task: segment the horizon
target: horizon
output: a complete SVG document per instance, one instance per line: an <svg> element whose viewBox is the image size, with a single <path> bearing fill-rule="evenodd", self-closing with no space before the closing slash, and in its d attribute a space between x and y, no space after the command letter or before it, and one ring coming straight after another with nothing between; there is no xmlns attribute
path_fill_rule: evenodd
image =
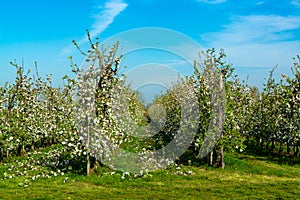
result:
<svg viewBox="0 0 300 200"><path fill-rule="evenodd" d="M274 76L279 81L281 73L291 76L292 58L300 54L300 0L283 1L269 0L264 1L252 0L237 3L233 0L199 0L175 1L171 4L164 1L152 0L136 2L132 0L112 0L104 1L94 0L82 2L77 0L60 2L55 0L50 2L33 0L22 2L14 0L3 2L0 11L0 64L1 68L0 79L0 85L13 81L15 76L14 69L8 62L15 60L21 66L23 58L25 69L35 71L34 62L37 61L39 71L42 77L52 73L54 85L62 85L61 78L65 75L72 75L68 57L72 56L76 64L80 65L84 59L72 44L72 39L76 40L82 49L88 49L88 43L85 30L89 29L92 39L99 38L102 42L118 34L132 29L148 27L159 27L176 31L189 37L201 45L204 49L213 48L217 50L224 49L229 63L232 63L239 78L244 80L249 77L248 81L251 86L255 86L261 89L269 75L269 71L277 65ZM128 70L144 63L160 63L174 68L184 75L191 73L176 56L154 51L144 51L125 55L124 65L128 66ZM188 51L189 47L178 44L177 48ZM162 38L161 43L165 43Z"/></svg>

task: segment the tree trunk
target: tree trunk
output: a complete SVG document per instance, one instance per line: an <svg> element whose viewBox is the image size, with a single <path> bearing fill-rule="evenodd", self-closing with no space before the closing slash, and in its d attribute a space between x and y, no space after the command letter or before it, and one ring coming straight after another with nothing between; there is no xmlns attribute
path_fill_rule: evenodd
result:
<svg viewBox="0 0 300 200"><path fill-rule="evenodd" d="M273 152L275 148L275 141L276 140L272 139L271 152Z"/></svg>
<svg viewBox="0 0 300 200"><path fill-rule="evenodd" d="M288 141L286 145L287 147L287 154L291 154L290 153L291 150L290 145Z"/></svg>
<svg viewBox="0 0 300 200"><path fill-rule="evenodd" d="M211 166L213 166L219 163L217 161L218 157L218 154L215 146L213 149L209 154L209 165Z"/></svg>
<svg viewBox="0 0 300 200"><path fill-rule="evenodd" d="M260 144L261 139L262 138L258 137L256 139L256 145L259 146Z"/></svg>
<svg viewBox="0 0 300 200"><path fill-rule="evenodd" d="M88 177L91 173L91 165L89 151L90 137L90 131L89 126L88 124L87 137L86 147L87 149L87 175Z"/></svg>
<svg viewBox="0 0 300 200"><path fill-rule="evenodd" d="M266 144L266 149L269 150L270 141L269 143L269 140Z"/></svg>
<svg viewBox="0 0 300 200"><path fill-rule="evenodd" d="M2 162L3 158L3 150L4 149L0 148L0 162Z"/></svg>
<svg viewBox="0 0 300 200"><path fill-rule="evenodd" d="M277 153L282 154L282 148L283 142L281 140L280 145L279 152Z"/></svg>
<svg viewBox="0 0 300 200"><path fill-rule="evenodd" d="M220 156L219 165L223 170L225 167L224 152L224 147L222 143L219 155ZM221 131L220 136L221 140L223 136L223 114L222 112L224 111L221 111L219 118L219 130ZM220 78L220 90L223 90L224 87L223 82L223 73Z"/></svg>
<svg viewBox="0 0 300 200"><path fill-rule="evenodd" d="M294 156L297 157L298 157L299 152L299 148L298 144L295 145Z"/></svg>
<svg viewBox="0 0 300 200"><path fill-rule="evenodd" d="M213 149L213 165L217 164L218 155L216 147Z"/></svg>
<svg viewBox="0 0 300 200"><path fill-rule="evenodd" d="M263 149L264 149L264 140L262 139L260 139L260 148Z"/></svg>
<svg viewBox="0 0 300 200"><path fill-rule="evenodd" d="M212 166L213 164L213 151L211 151L209 155L209 165Z"/></svg>
<svg viewBox="0 0 300 200"><path fill-rule="evenodd" d="M225 167L224 152L223 146L221 146L220 153L220 158L219 165L223 170Z"/></svg>
<svg viewBox="0 0 300 200"><path fill-rule="evenodd" d="M27 156L27 153L25 149L25 145L23 143L21 150L21 156Z"/></svg>
<svg viewBox="0 0 300 200"><path fill-rule="evenodd" d="M88 153L87 156L87 175L88 177L91 173L91 168L90 157Z"/></svg>

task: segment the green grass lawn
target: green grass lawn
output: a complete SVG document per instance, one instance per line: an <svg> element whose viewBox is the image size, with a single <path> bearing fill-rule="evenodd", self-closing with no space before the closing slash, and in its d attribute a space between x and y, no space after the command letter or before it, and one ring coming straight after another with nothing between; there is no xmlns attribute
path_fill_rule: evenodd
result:
<svg viewBox="0 0 300 200"><path fill-rule="evenodd" d="M277 161L271 160L266 157L262 157L240 154L226 154L227 165L225 170L205 167L198 167L184 166L179 169L174 168L151 173L152 176L148 176L143 178L121 179L121 174L99 176L93 175L88 177L81 175L69 175L36 180L30 182L28 187L20 187L19 183L25 181L22 177L5 180L0 182L0 199L150 199L236 199L300 199L300 165L296 165L281 164ZM180 175L180 172L188 172L193 171L192 175ZM66 176L70 178L64 183Z"/></svg>

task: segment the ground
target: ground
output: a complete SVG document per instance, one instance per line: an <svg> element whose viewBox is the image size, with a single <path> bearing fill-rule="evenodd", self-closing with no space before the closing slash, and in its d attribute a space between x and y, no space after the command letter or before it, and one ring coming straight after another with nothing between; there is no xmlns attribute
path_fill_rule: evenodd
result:
<svg viewBox="0 0 300 200"><path fill-rule="evenodd" d="M25 181L24 177L10 179L0 181L0 199L107 199L295 199L300 198L300 164L282 162L282 159L271 159L265 156L256 156L248 154L227 153L225 157L227 161L225 170L204 166L197 167L191 166L183 166L154 172L142 178L121 178L122 174L106 175L99 176L93 175L88 177L81 175L67 174L64 176L53 177L49 179L39 179L34 181L30 180L29 185L24 187L21 183Z"/></svg>

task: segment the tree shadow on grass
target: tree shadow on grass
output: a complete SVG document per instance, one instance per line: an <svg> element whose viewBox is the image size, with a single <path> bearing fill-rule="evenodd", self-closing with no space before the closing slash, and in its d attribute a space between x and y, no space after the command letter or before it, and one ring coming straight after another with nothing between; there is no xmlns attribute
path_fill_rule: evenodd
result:
<svg viewBox="0 0 300 200"><path fill-rule="evenodd" d="M265 161L269 161L277 164L284 165L289 165L293 166L294 165L299 165L300 167L300 156L296 157L293 155L284 154L280 154L276 152L272 152L267 149L261 149L261 148L257 146L252 144L248 144L248 145L244 152L240 157L240 159L256 160Z"/></svg>

